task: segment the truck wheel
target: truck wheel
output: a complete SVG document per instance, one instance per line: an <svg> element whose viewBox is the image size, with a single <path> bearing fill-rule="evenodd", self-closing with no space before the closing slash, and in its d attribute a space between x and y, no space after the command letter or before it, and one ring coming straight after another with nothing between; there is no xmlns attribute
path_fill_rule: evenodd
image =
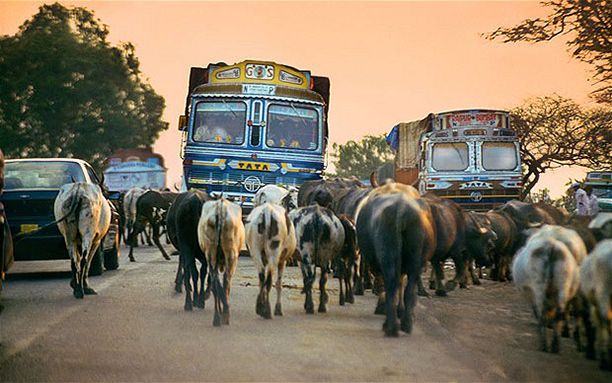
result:
<svg viewBox="0 0 612 383"><path fill-rule="evenodd" d="M117 235L112 249L104 251L104 266L106 270L115 270L119 268L119 259L120 255L119 244L119 238Z"/></svg>
<svg viewBox="0 0 612 383"><path fill-rule="evenodd" d="M100 244L100 246L96 252L96 253L91 261L89 272L89 276L98 276L102 274L103 273L104 253Z"/></svg>

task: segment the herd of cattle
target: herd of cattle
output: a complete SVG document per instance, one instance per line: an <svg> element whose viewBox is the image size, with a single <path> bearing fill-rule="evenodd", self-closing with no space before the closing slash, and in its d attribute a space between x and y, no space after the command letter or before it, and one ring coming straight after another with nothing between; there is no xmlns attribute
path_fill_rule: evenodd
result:
<svg viewBox="0 0 612 383"><path fill-rule="evenodd" d="M298 262L303 276L304 310L309 314L315 313L312 287L319 267L319 312L326 312L329 299L326 286L330 272L340 280L340 304L353 303L355 295L362 295L369 287L379 298L375 312L387 316L382 327L386 336L398 336L399 330L411 333L417 295L430 295L422 283L422 272L431 264L429 287L440 297L457 287L466 288L469 280L479 285L484 267L494 281L512 280L529 301L537 318L542 351L559 352L559 335L569 336L571 326L579 351L585 351L588 358L599 358L602 368L610 368L612 360L611 324L612 320L612 242L608 225L599 231L589 227L589 223L550 205L512 201L485 213L467 212L452 201L429 194L421 195L411 186L391 182L366 186L357 180L335 178L307 182L298 190L287 190L273 184L260 188L254 200L255 207L245 219L240 206L222 197L212 196L201 190L192 190L182 193L130 190L121 199L123 221L128 230L129 258L134 261L132 248L137 245L139 235L149 227L153 240L165 258L170 259L159 241L163 231L180 255L175 281L176 292L185 292L184 309L203 308L212 291L215 305L213 325L230 324L230 288L240 252L245 245L258 271L260 289L256 303L256 313L264 318L272 319L269 293L275 281L277 294L274 315L282 315L281 293L283 271L287 264ZM87 265L108 224L107 214L101 206L102 194L97 186L73 184L63 187L56 202L56 216L73 260L73 286L75 298L96 292L87 285ZM443 265L450 258L456 267L453 279L445 283ZM551 327L553 335L550 347L547 335Z"/></svg>

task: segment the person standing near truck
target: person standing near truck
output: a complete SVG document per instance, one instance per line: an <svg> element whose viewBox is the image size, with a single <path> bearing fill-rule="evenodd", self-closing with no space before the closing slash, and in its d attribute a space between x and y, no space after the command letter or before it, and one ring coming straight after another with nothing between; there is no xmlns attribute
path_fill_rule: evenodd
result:
<svg viewBox="0 0 612 383"><path fill-rule="evenodd" d="M599 213L599 207L597 195L593 192L593 187L589 185L588 184L585 188L586 194L587 194L587 198L588 212L591 217L593 217Z"/></svg>
<svg viewBox="0 0 612 383"><path fill-rule="evenodd" d="M571 188L574 193L575 204L576 208L576 214L580 216L589 216L589 208L588 197L586 191L582 189L580 183L576 182L572 184Z"/></svg>

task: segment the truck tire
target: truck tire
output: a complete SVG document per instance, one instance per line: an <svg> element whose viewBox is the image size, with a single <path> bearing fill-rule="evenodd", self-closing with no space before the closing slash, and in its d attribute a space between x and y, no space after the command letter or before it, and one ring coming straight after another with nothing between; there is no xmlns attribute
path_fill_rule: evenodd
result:
<svg viewBox="0 0 612 383"><path fill-rule="evenodd" d="M96 253L91 261L89 272L89 276L98 276L102 274L103 273L104 253L101 247L101 245L96 252Z"/></svg>
<svg viewBox="0 0 612 383"><path fill-rule="evenodd" d="M120 255L119 244L119 238L117 235L112 249L104 251L104 268L107 270L115 270L119 268L119 259Z"/></svg>

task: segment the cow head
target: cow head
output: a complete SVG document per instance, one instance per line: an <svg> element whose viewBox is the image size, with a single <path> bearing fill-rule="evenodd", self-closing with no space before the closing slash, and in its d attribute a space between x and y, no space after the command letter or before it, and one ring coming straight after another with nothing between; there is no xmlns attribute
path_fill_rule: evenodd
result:
<svg viewBox="0 0 612 383"><path fill-rule="evenodd" d="M466 248L468 252L475 260L477 265L487 267L492 264L492 258L491 254L495 246L495 242L497 239L497 235L492 229L491 223L485 216L472 212L468 212L466 219Z"/></svg>
<svg viewBox="0 0 612 383"><path fill-rule="evenodd" d="M297 200L297 193L298 193L297 189L292 190L290 189L286 196L281 200L281 204L285 209L286 211L290 211L295 209L298 207Z"/></svg>

